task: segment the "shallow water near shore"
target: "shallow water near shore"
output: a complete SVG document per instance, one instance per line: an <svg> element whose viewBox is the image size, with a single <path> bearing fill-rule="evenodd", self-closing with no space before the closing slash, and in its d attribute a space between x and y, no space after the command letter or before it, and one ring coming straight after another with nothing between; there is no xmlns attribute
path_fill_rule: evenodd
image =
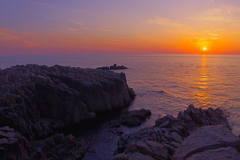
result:
<svg viewBox="0 0 240 160"><path fill-rule="evenodd" d="M129 68L125 70L118 70L114 72L122 72L126 73L128 84L131 88L133 88L137 96L129 109L131 110L144 108L152 110L152 115L150 119L141 126L144 127L153 125L156 119L167 114L177 116L178 112L186 109L189 104L193 104L195 107L208 108L210 107L215 108L219 107L220 108L230 115L229 120L236 135L240 135L240 98L239 94L240 88L240 56L220 55L168 55L162 54L160 55L152 54L83 54L69 55L40 55L0 56L0 67L3 69L15 65L35 64L51 66L56 64L66 66L86 68L95 68L103 66L107 66L115 64L119 65L123 65ZM101 130L93 130L92 133L96 133ZM132 130L125 129L125 133ZM102 134L95 134L100 136Z"/></svg>

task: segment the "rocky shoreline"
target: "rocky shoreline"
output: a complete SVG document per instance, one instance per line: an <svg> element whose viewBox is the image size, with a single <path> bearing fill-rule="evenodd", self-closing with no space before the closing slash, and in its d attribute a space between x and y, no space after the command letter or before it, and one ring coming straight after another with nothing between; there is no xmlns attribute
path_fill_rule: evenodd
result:
<svg viewBox="0 0 240 160"><path fill-rule="evenodd" d="M33 157L41 159L78 159L83 156L87 149L86 144L81 140L69 135L58 134L54 132L59 129L63 129L71 125L86 121L95 118L97 114L127 107L131 103L135 96L133 90L128 87L124 73L115 73L110 71L106 71L94 69L86 69L70 67L65 67L57 65L50 67L30 64L28 65L17 65L0 71L0 127L1 132L0 141L0 157L5 157L2 159L32 159ZM82 148L80 153L79 148Z"/></svg>
<svg viewBox="0 0 240 160"><path fill-rule="evenodd" d="M199 160L217 159L240 160L240 138L233 134L227 120L227 117L221 109L214 109L210 108L206 110L189 105L185 111L180 111L177 118L169 115L157 119L154 126L145 128L126 134L121 130L121 126L139 126L151 115L151 111L145 109L130 111L123 109L130 104L135 97L133 89L129 88L124 73L115 73L111 71L106 71L98 69L86 69L70 67L65 67L57 65L51 67L36 65L17 65L0 71L0 160L10 159L25 160L40 160L45 159L49 160L66 159L70 160L83 159L86 153L92 152L89 148L89 144L77 136L77 138L70 134L57 133L56 131L67 129L70 126L76 126L80 123L84 123L97 117L98 115L118 109L122 110L122 113L115 119L106 124L102 133L97 133L102 140L107 142L100 143L96 147L104 149L104 144L108 143L110 137L118 142L116 145L110 144L112 150L116 146L115 152L111 150L112 154L106 151L110 158L103 159L126 160ZM99 159L94 152L92 159Z"/></svg>
<svg viewBox="0 0 240 160"><path fill-rule="evenodd" d="M226 117L221 109L214 109L210 108L206 110L200 108L196 108L192 105L189 105L187 109L183 112L180 111L177 118L170 115L157 119L154 126L142 129L138 131L128 134L123 134L118 142L118 147L115 153L114 160L207 160L211 159L233 160L240 160L240 138L232 133Z"/></svg>

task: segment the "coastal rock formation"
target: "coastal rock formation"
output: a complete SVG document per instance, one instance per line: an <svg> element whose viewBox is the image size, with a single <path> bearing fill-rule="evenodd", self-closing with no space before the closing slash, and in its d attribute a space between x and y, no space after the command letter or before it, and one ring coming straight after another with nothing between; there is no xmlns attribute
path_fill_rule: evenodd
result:
<svg viewBox="0 0 240 160"><path fill-rule="evenodd" d="M206 157L200 159L214 159L212 158L219 159L230 159L238 157L240 160L240 138L233 134L230 130L226 125L213 125L211 126L206 126L199 128L196 129L190 136L186 138L176 151L173 156L173 160L181 160L185 159L194 160L198 158L196 157ZM216 154L219 153L222 152L225 154Z"/></svg>
<svg viewBox="0 0 240 160"><path fill-rule="evenodd" d="M124 109L123 111L122 109L122 113L119 119L115 120L110 122L109 125L111 127L119 127L121 124L129 127L133 126L137 126L142 124L147 118L151 116L151 112L152 111L143 109L139 110L136 110L128 111L128 109Z"/></svg>
<svg viewBox="0 0 240 160"><path fill-rule="evenodd" d="M88 149L85 143L85 142L78 138L76 139L74 136L70 135L59 134L57 133L54 135L46 139L40 140L35 140L30 142L24 137L19 133L14 131L14 129L10 128L7 126L3 127L0 127L0 159L15 159L28 160L32 159L36 160L49 159L63 159L74 160L82 158Z"/></svg>
<svg viewBox="0 0 240 160"><path fill-rule="evenodd" d="M47 159L61 159L66 160L64 159L70 160L74 160L83 158L84 154L86 153L88 148L85 142L79 138L76 138L72 135L68 135L60 134L56 133L56 134L43 140L31 141L30 146L31 146L30 159L38 160Z"/></svg>
<svg viewBox="0 0 240 160"><path fill-rule="evenodd" d="M96 114L101 112L110 111L117 108L123 108L130 104L135 95L132 89L128 87L124 73L117 73L93 69L86 69L70 67L65 67L57 65L51 67L35 65L18 65L0 71L0 126L9 126L17 131L22 135L28 139L34 139L44 137L54 133L54 129L63 128L69 125L81 122L96 117Z"/></svg>
<svg viewBox="0 0 240 160"><path fill-rule="evenodd" d="M21 159L25 160L29 159L29 158L28 154L30 150L29 146L29 142L25 137L21 136L22 135L17 132L14 132L14 129L10 128L7 126L3 127L0 127L0 158L1 160L10 159Z"/></svg>
<svg viewBox="0 0 240 160"><path fill-rule="evenodd" d="M129 134L123 134L118 142L118 147L115 153L114 160L126 159L141 159L141 157L147 160L172 160L199 159L196 157L207 157L207 154L213 153L209 151L211 150L215 155L223 150L224 156L235 158L239 156L240 148L240 139L231 132L228 122L224 113L221 109L214 109L210 108L206 110L195 108L191 104L184 112L180 112L177 118L170 115L160 118L155 122L155 126L145 128Z"/></svg>
<svg viewBox="0 0 240 160"><path fill-rule="evenodd" d="M118 66L115 64L109 67L107 66L99 67L96 69L107 70L113 70L124 69L128 69L128 68L122 65L120 66Z"/></svg>

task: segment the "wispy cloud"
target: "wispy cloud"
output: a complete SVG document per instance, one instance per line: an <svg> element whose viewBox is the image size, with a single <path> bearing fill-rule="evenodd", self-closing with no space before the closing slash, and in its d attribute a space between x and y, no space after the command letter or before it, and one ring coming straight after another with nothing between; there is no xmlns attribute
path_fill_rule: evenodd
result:
<svg viewBox="0 0 240 160"><path fill-rule="evenodd" d="M199 17L192 18L192 19L208 21L215 21L227 23L233 23L234 26L236 23L240 23L240 8L238 7L227 5L221 5L220 7L216 8L212 8L205 11L204 11L197 16Z"/></svg>
<svg viewBox="0 0 240 160"><path fill-rule="evenodd" d="M136 36L137 39L143 42L151 43L154 44L158 43L158 44L162 43L166 43L166 41L161 40L155 37L144 35L140 35Z"/></svg>
<svg viewBox="0 0 240 160"><path fill-rule="evenodd" d="M6 42L11 45L23 46L28 47L33 47L40 46L37 43L30 41L22 39L15 35L10 33L6 33L6 30L2 29L0 29L0 41L5 42Z"/></svg>
<svg viewBox="0 0 240 160"><path fill-rule="evenodd" d="M78 29L72 28L68 28L69 31L74 31L72 32L76 31L80 31Z"/></svg>
<svg viewBox="0 0 240 160"><path fill-rule="evenodd" d="M82 23L76 22L78 23L75 24L82 25L84 24Z"/></svg>
<svg viewBox="0 0 240 160"><path fill-rule="evenodd" d="M70 22L81 26L84 25L83 23L75 20L70 20Z"/></svg>
<svg viewBox="0 0 240 160"><path fill-rule="evenodd" d="M112 30L101 28L99 28L100 31L110 32L114 32Z"/></svg>
<svg viewBox="0 0 240 160"><path fill-rule="evenodd" d="M166 18L157 18L153 20L148 20L149 23L153 23L156 24L169 26L178 27L182 27L186 26L178 22L175 22Z"/></svg>
<svg viewBox="0 0 240 160"><path fill-rule="evenodd" d="M213 32L207 31L201 33L197 33L195 38L200 41L209 40L218 40L220 35L221 34Z"/></svg>

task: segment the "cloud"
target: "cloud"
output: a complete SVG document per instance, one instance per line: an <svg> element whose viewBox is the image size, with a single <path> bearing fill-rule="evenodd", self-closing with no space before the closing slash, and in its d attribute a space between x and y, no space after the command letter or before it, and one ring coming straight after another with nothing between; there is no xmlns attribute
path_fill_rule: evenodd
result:
<svg viewBox="0 0 240 160"><path fill-rule="evenodd" d="M83 23L77 23L75 24L82 25L83 25Z"/></svg>
<svg viewBox="0 0 240 160"><path fill-rule="evenodd" d="M114 32L111 30L107 29L99 28L100 31L110 32Z"/></svg>
<svg viewBox="0 0 240 160"><path fill-rule="evenodd" d="M83 23L75 20L70 20L70 22L81 26L84 25Z"/></svg>
<svg viewBox="0 0 240 160"><path fill-rule="evenodd" d="M192 19L208 21L219 22L229 23L233 23L233 25L240 22L239 17L240 19L240 8L238 7L227 5L221 5L220 7L216 8L212 8L205 11L204 11L197 16L199 17L194 18L190 18Z"/></svg>
<svg viewBox="0 0 240 160"><path fill-rule="evenodd" d="M76 31L80 31L78 29L70 28L68 28L68 30L73 32Z"/></svg>
<svg viewBox="0 0 240 160"><path fill-rule="evenodd" d="M151 23L163 25L177 27L184 27L186 26L180 23L176 22L175 22L165 18L157 18L153 20L148 20L149 23Z"/></svg>
<svg viewBox="0 0 240 160"><path fill-rule="evenodd" d="M9 33L6 33L6 30L2 30L1 28L0 33L0 41L3 42L4 42L10 45L17 46L33 47L40 46L36 43L31 41L21 39L17 36Z"/></svg>
<svg viewBox="0 0 240 160"><path fill-rule="evenodd" d="M195 38L200 41L211 40L218 40L220 35L221 34L213 32L207 31L201 33L197 33L197 36Z"/></svg>

